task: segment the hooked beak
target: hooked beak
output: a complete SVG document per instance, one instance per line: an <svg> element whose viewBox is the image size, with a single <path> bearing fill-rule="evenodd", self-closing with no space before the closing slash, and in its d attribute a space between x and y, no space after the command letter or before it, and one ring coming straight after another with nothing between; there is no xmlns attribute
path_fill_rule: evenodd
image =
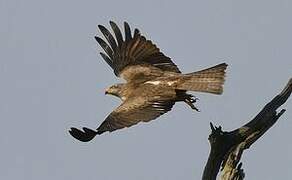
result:
<svg viewBox="0 0 292 180"><path fill-rule="evenodd" d="M108 87L105 91L105 95L106 95L110 94L109 89Z"/></svg>

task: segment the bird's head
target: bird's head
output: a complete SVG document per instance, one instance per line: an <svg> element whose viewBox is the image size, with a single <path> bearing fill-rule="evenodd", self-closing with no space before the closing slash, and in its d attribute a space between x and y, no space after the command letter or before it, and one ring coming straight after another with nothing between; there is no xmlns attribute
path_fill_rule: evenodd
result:
<svg viewBox="0 0 292 180"><path fill-rule="evenodd" d="M116 84L111 86L105 90L105 94L108 94L119 97L120 98L122 98L122 92L124 85L125 84Z"/></svg>

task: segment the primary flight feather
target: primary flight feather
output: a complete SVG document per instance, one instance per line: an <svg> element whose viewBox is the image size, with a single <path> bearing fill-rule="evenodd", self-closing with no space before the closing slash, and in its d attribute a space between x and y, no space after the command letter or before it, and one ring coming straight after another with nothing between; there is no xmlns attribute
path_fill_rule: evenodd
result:
<svg viewBox="0 0 292 180"><path fill-rule="evenodd" d="M115 84L107 89L105 93L119 97L122 101L121 105L116 108L113 112L109 114L106 118L96 130L89 129L84 127L82 131L76 128L71 128L70 133L73 137L81 141L85 142L89 141L98 135L108 131L111 132L125 127L129 127L140 122L147 122L155 119L161 115L171 110L172 106L177 102L182 101L186 103L193 109L197 110L193 103L197 100L193 95L187 93L187 91L207 92L207 93L220 94L223 92L223 85L227 64L223 63L207 69L191 73L182 74L176 65L172 62L170 58L164 55L152 42L141 35L139 30L135 29L133 35L127 22L124 22L124 39L119 28L114 22L110 21L110 25L113 31L113 34L102 25L97 26L107 41L105 41L101 38L96 36L95 38L98 43L103 49L105 53L100 53L102 57L113 70L115 75L126 80L126 83Z"/></svg>

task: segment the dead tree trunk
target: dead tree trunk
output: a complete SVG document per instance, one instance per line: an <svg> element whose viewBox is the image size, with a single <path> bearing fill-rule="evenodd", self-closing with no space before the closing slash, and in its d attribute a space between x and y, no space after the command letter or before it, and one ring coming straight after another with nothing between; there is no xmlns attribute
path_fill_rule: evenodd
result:
<svg viewBox="0 0 292 180"><path fill-rule="evenodd" d="M275 97L257 114L255 118L243 126L230 132L222 131L221 126L215 128L211 122L210 124L212 132L209 137L209 141L211 146L211 149L207 163L204 170L202 180L216 180L217 175L221 166L221 174L220 176L221 180L240 180L244 179L244 172L242 168L242 163L240 163L241 156L244 150L247 149L267 131L271 127L276 123L279 118L285 111L283 108L279 113L277 110L282 104L284 104L289 97L292 91L292 79L290 79L288 83L281 93Z"/></svg>

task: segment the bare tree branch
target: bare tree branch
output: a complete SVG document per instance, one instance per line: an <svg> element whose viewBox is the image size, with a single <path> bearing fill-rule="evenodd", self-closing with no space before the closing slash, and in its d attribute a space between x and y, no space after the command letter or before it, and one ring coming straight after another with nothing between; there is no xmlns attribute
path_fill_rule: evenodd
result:
<svg viewBox="0 0 292 180"><path fill-rule="evenodd" d="M292 90L292 77L288 83L282 91L282 92L272 99L252 120L243 126L230 132L222 131L222 126L216 127L211 123L210 124L212 132L209 137L209 141L211 146L211 149L207 163L204 170L202 180L216 180L217 175L221 166L221 180L240 180L244 179L245 174L242 168L242 163L239 163L244 150L247 149L257 140L270 128L276 123L279 118L285 111L283 108L278 114L277 110L281 105L285 103L291 94Z"/></svg>

